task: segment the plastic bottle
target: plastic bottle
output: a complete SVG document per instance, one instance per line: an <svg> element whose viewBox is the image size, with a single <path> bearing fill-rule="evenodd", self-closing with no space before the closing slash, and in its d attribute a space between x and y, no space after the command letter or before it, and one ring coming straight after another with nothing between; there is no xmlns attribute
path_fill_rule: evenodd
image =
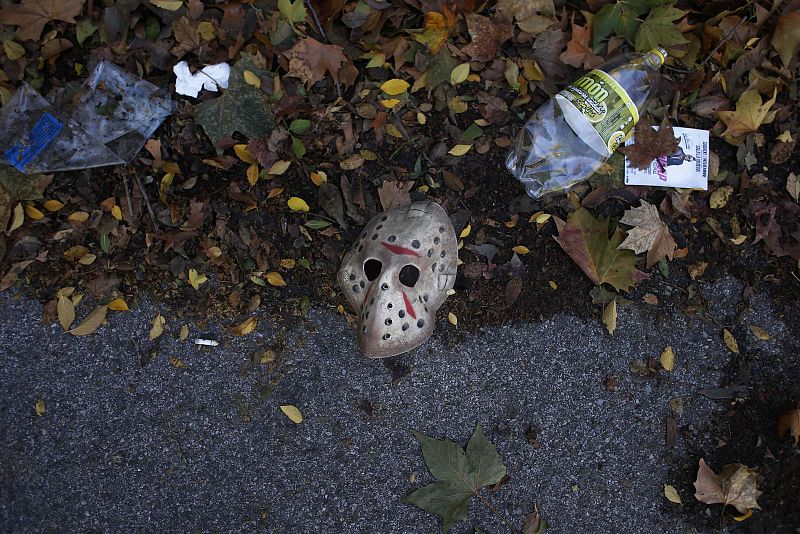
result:
<svg viewBox="0 0 800 534"><path fill-rule="evenodd" d="M539 198L550 193L563 191L592 175L630 135L651 89L654 79L664 62L666 51L659 48L643 54L629 54L614 59L589 72L561 91L535 111L517 137L507 158L506 165L513 175L525 185L527 193L532 197Z"/></svg>

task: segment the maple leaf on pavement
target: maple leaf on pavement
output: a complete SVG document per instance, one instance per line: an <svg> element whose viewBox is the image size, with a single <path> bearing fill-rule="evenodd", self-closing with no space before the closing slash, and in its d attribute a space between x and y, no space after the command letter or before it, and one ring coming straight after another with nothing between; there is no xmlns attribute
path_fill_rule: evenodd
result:
<svg viewBox="0 0 800 534"><path fill-rule="evenodd" d="M633 145L619 146L618 151L624 154L632 166L639 169L647 169L653 161L660 156L667 156L673 154L678 147L679 141L675 136L671 125L664 124L657 130L653 128L647 119L642 118L635 128Z"/></svg>
<svg viewBox="0 0 800 534"><path fill-rule="evenodd" d="M70 23L76 23L75 17L81 13L85 0L22 0L21 3L7 6L0 10L0 18L3 24L15 25L19 27L16 32L16 37L21 40L38 40L46 24L51 21L58 20Z"/></svg>
<svg viewBox="0 0 800 534"><path fill-rule="evenodd" d="M739 463L725 465L719 476L707 466L704 459L700 459L696 481L694 483L696 490L695 497L698 501L708 504L720 503L734 506L740 513L744 514L750 509L761 509L756 500L763 492L757 489L757 471Z"/></svg>
<svg viewBox="0 0 800 534"><path fill-rule="evenodd" d="M725 138L734 137L757 131L761 125L770 123L775 119L776 110L769 111L776 100L777 90L775 90L771 99L763 103L760 95L756 89L750 89L742 93L737 102L735 111L716 111L717 116L726 124L727 128L721 135Z"/></svg>
<svg viewBox="0 0 800 534"><path fill-rule="evenodd" d="M589 26L583 27L576 24L572 21L572 37L567 45L567 49L560 56L561 61L574 67L578 68L591 69L596 67L603 61L602 57L593 54L589 42L591 34L591 30Z"/></svg>
<svg viewBox="0 0 800 534"><path fill-rule="evenodd" d="M324 77L327 71L338 85L338 74L343 62L348 62L341 46L325 45L313 38L307 37L297 43L284 54L289 58L289 71L287 76L301 78L309 88Z"/></svg>
<svg viewBox="0 0 800 534"><path fill-rule="evenodd" d="M647 269L665 257L672 258L677 245L672 237L668 228L662 221L656 207L641 199L641 206L627 210L620 222L633 227L629 231L626 239L618 248L632 250L637 254L647 251Z"/></svg>
<svg viewBox="0 0 800 534"><path fill-rule="evenodd" d="M553 237L574 261L596 285L608 283L618 291L622 290L627 291L637 283L648 278L647 274L636 269L635 265L638 259L632 251L618 249L623 240L623 232L618 227L609 239L609 219L601 220L595 219L587 209L581 208L570 214L566 222L554 216L559 233L558 237Z"/></svg>

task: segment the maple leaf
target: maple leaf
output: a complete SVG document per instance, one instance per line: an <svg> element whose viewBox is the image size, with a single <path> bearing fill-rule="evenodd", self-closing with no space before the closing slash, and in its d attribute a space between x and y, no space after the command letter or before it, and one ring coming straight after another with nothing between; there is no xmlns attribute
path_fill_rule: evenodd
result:
<svg viewBox="0 0 800 534"><path fill-rule="evenodd" d="M589 44L591 34L591 30L589 26L584 27L577 25L573 20L572 25L572 37L567 45L567 49L560 56L561 61L574 67L578 68L591 69L602 63L603 58L592 53L592 50Z"/></svg>
<svg viewBox="0 0 800 534"><path fill-rule="evenodd" d="M70 23L76 23L75 17L81 13L85 0L22 0L21 3L7 6L0 10L0 20L5 24L20 26L16 32L16 37L21 40L38 40L46 24L51 21L58 20Z"/></svg>
<svg viewBox="0 0 800 534"><path fill-rule="evenodd" d="M672 237L668 228L660 218L657 208L641 199L641 206L627 210L620 222L633 227L628 233L626 239L618 248L632 250L637 254L647 251L647 269L665 257L672 258L677 245Z"/></svg>
<svg viewBox="0 0 800 534"><path fill-rule="evenodd" d="M469 500L472 496L477 495L482 487L499 483L506 476L506 469L495 447L487 438L478 423L465 451L457 444L448 440L440 440L415 432L414 435L421 445L426 464L432 475L437 478L437 482L421 487L404 500L442 518L445 533L457 522L467 518Z"/></svg>
<svg viewBox="0 0 800 534"><path fill-rule="evenodd" d="M756 500L763 493L757 489L757 471L739 463L725 465L719 476L707 466L704 459L700 459L696 481L694 483L696 490L695 497L698 501L708 504L720 503L734 506L742 515L751 509L761 509Z"/></svg>
<svg viewBox="0 0 800 534"><path fill-rule="evenodd" d="M413 181L385 181L378 189L379 198L384 211L412 203L409 193L415 184Z"/></svg>
<svg viewBox="0 0 800 534"><path fill-rule="evenodd" d="M476 61L487 62L495 58L497 52L497 48L507 40L513 36L512 28L510 22L506 19L500 18L499 20L493 21L488 17L483 16L472 13L466 15L467 26L471 39L470 43L461 48L461 52L468 55L472 59Z"/></svg>
<svg viewBox="0 0 800 534"><path fill-rule="evenodd" d="M535 35L540 33L546 30L555 23L555 8L553 0L498 0L497 9L507 17L515 19L517 26L523 31Z"/></svg>
<svg viewBox="0 0 800 534"><path fill-rule="evenodd" d="M775 117L776 111L769 110L776 101L777 91L776 88L771 99L763 103L760 95L756 89L750 89L742 93L737 102L735 111L716 111L717 116L726 124L727 128L721 135L725 138L734 137L757 131L761 125L771 123Z"/></svg>
<svg viewBox="0 0 800 534"><path fill-rule="evenodd" d="M638 51L642 52L650 50L657 47L667 47L687 43L688 41L681 33L674 21L683 17L687 12L670 6L660 6L652 9L647 17L639 26L634 39L634 43Z"/></svg>
<svg viewBox="0 0 800 534"><path fill-rule="evenodd" d="M679 140L674 134L672 126L667 124L662 125L658 130L652 127L647 119L642 118L635 128L633 145L619 146L618 151L624 154L632 166L639 169L647 169L653 161L660 156L667 156L673 154L678 147Z"/></svg>
<svg viewBox="0 0 800 534"><path fill-rule="evenodd" d="M780 415L778 422L778 435L782 436L786 433L790 433L794 439L795 446L800 440L800 409L792 409L794 410L789 410Z"/></svg>
<svg viewBox="0 0 800 534"><path fill-rule="evenodd" d="M456 29L458 20L457 14L444 5L443 13L431 11L425 13L424 30L414 35L414 39L418 42L427 46L433 53L437 53L452 32Z"/></svg>
<svg viewBox="0 0 800 534"><path fill-rule="evenodd" d="M618 291L622 290L626 291L637 283L650 277L634 267L638 259L632 251L618 249L623 240L623 231L617 227L609 240L609 219L601 220L595 219L587 209L581 208L570 214L566 222L554 216L560 234L554 238L574 261L596 285L608 283Z"/></svg>
<svg viewBox="0 0 800 534"><path fill-rule="evenodd" d="M797 50L800 45L800 11L795 11L781 15L778 19L776 27L771 42L773 46L778 53L784 65L788 67L795 55Z"/></svg>
<svg viewBox="0 0 800 534"><path fill-rule="evenodd" d="M633 42L641 22L638 18L650 8L646 0L619 0L615 3L604 5L596 14L593 20L593 43L596 47L606 38L613 33L624 37L629 41Z"/></svg>
<svg viewBox="0 0 800 534"><path fill-rule="evenodd" d="M327 71L335 81L338 85L338 74L342 64L348 61L343 52L343 48L335 45L324 45L310 36L297 43L289 50L285 54L289 61L289 70L287 76L300 78L309 88L324 77Z"/></svg>

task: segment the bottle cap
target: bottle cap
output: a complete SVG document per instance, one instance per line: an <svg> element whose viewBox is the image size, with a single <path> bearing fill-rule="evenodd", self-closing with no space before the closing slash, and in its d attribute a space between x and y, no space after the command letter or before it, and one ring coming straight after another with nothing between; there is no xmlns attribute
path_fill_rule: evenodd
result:
<svg viewBox="0 0 800 534"><path fill-rule="evenodd" d="M661 47L657 47L649 51L649 52L658 56L662 65L665 61L665 59L668 55L667 50Z"/></svg>

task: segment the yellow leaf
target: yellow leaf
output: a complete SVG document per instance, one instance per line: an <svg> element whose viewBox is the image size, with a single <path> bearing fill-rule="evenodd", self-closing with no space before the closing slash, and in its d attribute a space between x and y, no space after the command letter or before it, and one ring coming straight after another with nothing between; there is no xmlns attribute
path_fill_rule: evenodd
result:
<svg viewBox="0 0 800 534"><path fill-rule="evenodd" d="M58 211L64 207L64 203L54 199L44 201L43 206L47 211L54 212Z"/></svg>
<svg viewBox="0 0 800 534"><path fill-rule="evenodd" d="M236 144L233 148L238 158L242 161L249 164L256 164L257 161L252 155L249 151L246 144Z"/></svg>
<svg viewBox="0 0 800 534"><path fill-rule="evenodd" d="M770 340L770 336L767 331L760 327L752 324L749 328L750 330L757 339L764 341Z"/></svg>
<svg viewBox="0 0 800 534"><path fill-rule="evenodd" d="M259 168L258 164L252 164L247 167L246 174L247 180L250 186L254 186L257 182L259 178Z"/></svg>
<svg viewBox="0 0 800 534"><path fill-rule="evenodd" d="M73 303L64 293L59 293L57 304L57 313L59 322L65 332L69 330L75 318L75 308Z"/></svg>
<svg viewBox="0 0 800 534"><path fill-rule="evenodd" d="M403 135L400 131L398 127L393 124L389 124L385 126L386 132L393 137L400 139L402 139Z"/></svg>
<svg viewBox="0 0 800 534"><path fill-rule="evenodd" d="M319 187L323 183L327 182L327 174L323 171L315 171L310 174L310 178L314 185Z"/></svg>
<svg viewBox="0 0 800 534"><path fill-rule="evenodd" d="M393 96L401 94L407 91L410 86L410 84L404 80L395 78L396 79L391 79L383 83L380 88L385 94Z"/></svg>
<svg viewBox="0 0 800 534"><path fill-rule="evenodd" d="M467 224L467 226L463 228L459 235L459 238L464 238L468 236L471 232L471 224Z"/></svg>
<svg viewBox="0 0 800 534"><path fill-rule="evenodd" d="M38 209L32 205L25 205L25 212L28 217L35 220L40 220L44 218L44 214Z"/></svg>
<svg viewBox="0 0 800 534"><path fill-rule="evenodd" d="M380 102L384 107L390 109L394 107L401 102L400 101L399 99L392 98L394 99L381 99Z"/></svg>
<svg viewBox="0 0 800 534"><path fill-rule="evenodd" d="M188 326L185 324L181 326L179 333L179 339L180 341L184 341L188 338L189 330Z"/></svg>
<svg viewBox="0 0 800 534"><path fill-rule="evenodd" d="M205 275L201 275L194 269L190 267L188 276L189 284L196 290L198 290L200 285L204 284L208 280Z"/></svg>
<svg viewBox="0 0 800 534"><path fill-rule="evenodd" d="M466 80L470 72L470 66L468 62L465 62L453 68L450 75L450 83L453 85L458 85Z"/></svg>
<svg viewBox="0 0 800 534"><path fill-rule="evenodd" d="M166 322L165 318L158 312L152 323L152 326L149 333L148 338L151 341L157 338L163 334L164 329Z"/></svg>
<svg viewBox="0 0 800 534"><path fill-rule="evenodd" d="M221 249L217 246L210 246L206 251L207 255L212 258L219 258L222 254L222 253Z"/></svg>
<svg viewBox="0 0 800 534"><path fill-rule="evenodd" d="M243 72L243 76L246 83L260 89L261 81L259 77L251 71L246 70Z"/></svg>
<svg viewBox="0 0 800 534"><path fill-rule="evenodd" d="M488 121L487 121L484 119L477 119L473 122L478 126L481 127L485 127L489 125Z"/></svg>
<svg viewBox="0 0 800 534"><path fill-rule="evenodd" d="M668 371L673 371L675 363L675 358L673 350L671 346L667 346L662 352L660 356L660 362L663 368Z"/></svg>
<svg viewBox="0 0 800 534"><path fill-rule="evenodd" d="M273 286L280 287L286 286L286 283L281 274L275 271L270 271L272 272L267 273L266 278L268 283Z"/></svg>
<svg viewBox="0 0 800 534"><path fill-rule="evenodd" d="M25 56L25 48L21 45L12 40L8 39L3 41L3 45L6 55L11 61L15 61Z"/></svg>
<svg viewBox="0 0 800 534"><path fill-rule="evenodd" d="M609 333L613 335L613 333L616 329L617 325L617 303L616 299L612 299L606 306L603 313L603 322L607 329Z"/></svg>
<svg viewBox="0 0 800 534"><path fill-rule="evenodd" d="M45 403L42 399L38 399L35 404L35 413L40 417L44 415L46 411L46 407Z"/></svg>
<svg viewBox="0 0 800 534"><path fill-rule="evenodd" d="M89 219L89 214L84 211L76 211L69 215L68 218L69 221L85 222Z"/></svg>
<svg viewBox="0 0 800 534"><path fill-rule="evenodd" d="M791 132L787 129L788 130L784 130L781 134L776 137L776 140L778 140L784 143L787 143L792 141L793 139L791 135Z"/></svg>
<svg viewBox="0 0 800 534"><path fill-rule="evenodd" d="M183 3L181 0L150 0L150 3L159 8L170 11L176 11L182 7Z"/></svg>
<svg viewBox="0 0 800 534"><path fill-rule="evenodd" d="M753 509L752 508L748 508L746 513L742 515L738 516L733 516L733 519L738 522L744 521L745 520L751 517L753 513Z"/></svg>
<svg viewBox="0 0 800 534"><path fill-rule="evenodd" d="M339 163L340 169L347 171L354 170L360 167L364 164L365 158L362 154L353 154L347 158Z"/></svg>
<svg viewBox="0 0 800 534"><path fill-rule="evenodd" d="M116 220L121 221L122 219L122 213L121 208L117 205L116 205L111 209L111 214Z"/></svg>
<svg viewBox="0 0 800 534"><path fill-rule="evenodd" d="M733 335L728 329L723 329L723 336L724 342L726 346L731 352L739 354L739 349L737 341Z"/></svg>
<svg viewBox="0 0 800 534"><path fill-rule="evenodd" d="M770 123L775 119L776 110L770 110L776 100L777 92L776 88L771 99L763 102L758 90L750 89L742 93L737 102L735 111L716 111L717 116L726 124L727 128L721 135L725 137L735 137L757 131L761 125Z"/></svg>
<svg viewBox="0 0 800 534"><path fill-rule="evenodd" d="M468 152L472 148L472 144L457 144L447 153L454 156L462 156Z"/></svg>
<svg viewBox="0 0 800 534"><path fill-rule="evenodd" d="M301 412L296 406L292 405L281 405L280 408L283 413L293 422L297 424L301 423L303 421L303 417Z"/></svg>
<svg viewBox="0 0 800 534"><path fill-rule="evenodd" d="M530 252L528 248L527 247L522 245L519 245L512 248L512 251L518 254L523 255L527 254Z"/></svg>
<svg viewBox="0 0 800 534"><path fill-rule="evenodd" d="M251 317L244 321L240 324L233 327L231 332L236 336L241 336L246 335L253 332L257 325L257 318Z"/></svg>
<svg viewBox="0 0 800 534"><path fill-rule="evenodd" d="M186 366L184 362L178 358L171 355L168 359L168 363L175 368L180 369L180 368L184 368Z"/></svg>
<svg viewBox="0 0 800 534"><path fill-rule="evenodd" d="M108 307L110 310L117 311L129 311L129 308L125 300L121 298L117 298L108 303Z"/></svg>
<svg viewBox="0 0 800 534"><path fill-rule="evenodd" d="M63 252L64 257L71 261L78 261L88 253L88 249L82 245L74 245Z"/></svg>
<svg viewBox="0 0 800 534"><path fill-rule="evenodd" d="M14 209L13 219L9 228L8 231L9 234L18 228L23 225L25 215L24 214L24 210L21 204L17 204Z"/></svg>
<svg viewBox="0 0 800 534"><path fill-rule="evenodd" d="M296 260L291 258L284 258L286 259L281 259L280 264L282 268L291 269L293 269L296 265Z"/></svg>
<svg viewBox="0 0 800 534"><path fill-rule="evenodd" d="M85 336L93 333L104 323L108 309L106 305L100 306L91 312L81 324L69 331L70 334L77 336Z"/></svg>
<svg viewBox="0 0 800 534"><path fill-rule="evenodd" d="M418 124L423 125L425 125L427 121L426 117L423 113L419 112L418 111L416 116Z"/></svg>
<svg viewBox="0 0 800 534"><path fill-rule="evenodd" d="M680 497L675 488L671 485L664 484L664 494L667 499L671 502L678 504L682 504Z"/></svg>
<svg viewBox="0 0 800 534"><path fill-rule="evenodd" d="M359 153L366 160L370 161L374 161L378 159L378 157L376 153L370 150L365 149L361 149Z"/></svg>
<svg viewBox="0 0 800 534"><path fill-rule="evenodd" d="M79 264L87 266L90 265L96 260L96 255L94 254L88 253L79 258L78 261Z"/></svg>
<svg viewBox="0 0 800 534"><path fill-rule="evenodd" d="M451 312L449 312L448 315L448 320L452 325L457 326L458 322L456 315Z"/></svg>
<svg viewBox="0 0 800 534"><path fill-rule="evenodd" d="M284 188L282 187L276 187L269 190L267 198L268 200L280 195L284 190Z"/></svg>
<svg viewBox="0 0 800 534"><path fill-rule="evenodd" d="M199 23L197 29L198 33L204 41L208 41L212 40L215 36L214 26L211 22L205 21Z"/></svg>
<svg viewBox="0 0 800 534"><path fill-rule="evenodd" d="M548 283L552 290L557 290L558 286L556 282L552 280L551 279Z"/></svg>
<svg viewBox="0 0 800 534"><path fill-rule="evenodd" d="M480 77L477 73L470 73L467 78L467 81L478 82L480 82L481 78Z"/></svg>
<svg viewBox="0 0 800 534"><path fill-rule="evenodd" d="M738 245L742 244L745 240L746 242L747 236L745 235L739 235L734 238L730 238L730 240L733 244Z"/></svg>
<svg viewBox="0 0 800 534"><path fill-rule="evenodd" d="M287 160L279 160L272 165L269 170L267 174L274 175L280 175L284 174L289 167L291 162Z"/></svg>
<svg viewBox="0 0 800 534"><path fill-rule="evenodd" d="M717 188L711 195L709 202L711 209L718 209L724 207L728 202L733 192L733 187L728 185Z"/></svg>
<svg viewBox="0 0 800 534"><path fill-rule="evenodd" d="M457 114L464 113L468 108L468 104L464 100L457 96L448 101L448 107L453 113Z"/></svg>
<svg viewBox="0 0 800 534"><path fill-rule="evenodd" d="M287 202L288 207L293 211L298 212L309 212L309 207L305 200L301 198L297 197L291 197Z"/></svg>

